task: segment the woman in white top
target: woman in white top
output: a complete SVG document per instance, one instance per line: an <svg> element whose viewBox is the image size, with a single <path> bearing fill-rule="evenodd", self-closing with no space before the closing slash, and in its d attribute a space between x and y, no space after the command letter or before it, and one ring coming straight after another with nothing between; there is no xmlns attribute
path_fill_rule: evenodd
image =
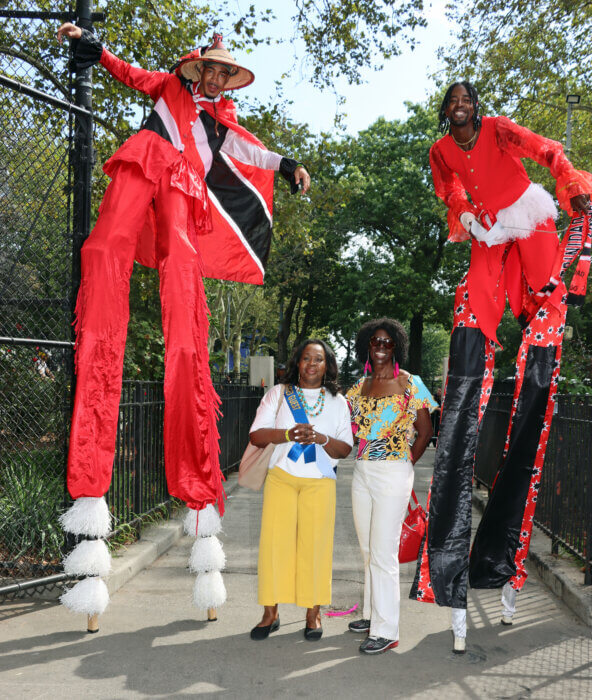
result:
<svg viewBox="0 0 592 700"><path fill-rule="evenodd" d="M304 635L310 642L321 638L320 606L330 604L335 510L335 470L338 459L348 456L353 444L348 406L343 396L338 393L336 358L330 347L322 340L310 339L305 341L294 351L282 384L274 386L262 399L250 432L251 443L260 447L276 444L265 483L258 566L259 587L258 600L265 607L261 622L251 630L251 638L260 641L279 628L278 603L293 603L307 608Z"/></svg>

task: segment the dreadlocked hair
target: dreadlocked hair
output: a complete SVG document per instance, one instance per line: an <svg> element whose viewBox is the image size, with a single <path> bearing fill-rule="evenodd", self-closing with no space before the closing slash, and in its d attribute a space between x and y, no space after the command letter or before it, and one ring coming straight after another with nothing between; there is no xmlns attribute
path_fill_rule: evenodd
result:
<svg viewBox="0 0 592 700"><path fill-rule="evenodd" d="M474 128L477 132L481 125L481 117L479 114L479 109L478 94L476 89L469 81L457 81L449 86L442 101L438 115L440 132L445 134L449 131L450 125L448 118L445 113L446 110L449 105L451 95L454 88L460 85L466 89L471 99L474 110L472 120Z"/></svg>
<svg viewBox="0 0 592 700"><path fill-rule="evenodd" d="M377 330L384 330L394 342L393 359L393 364L397 362L402 365L406 362L409 342L407 334L401 323L395 320L384 317L377 319L371 320L362 325L357 335L355 343L355 350L358 361L363 365L367 360L371 363L369 356L369 340L373 337Z"/></svg>

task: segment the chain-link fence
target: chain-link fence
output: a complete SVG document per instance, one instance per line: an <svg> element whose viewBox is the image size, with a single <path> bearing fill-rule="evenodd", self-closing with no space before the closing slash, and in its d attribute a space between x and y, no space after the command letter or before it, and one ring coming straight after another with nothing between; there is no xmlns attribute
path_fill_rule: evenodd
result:
<svg viewBox="0 0 592 700"><path fill-rule="evenodd" d="M72 178L70 160L74 121L68 102L70 87L64 61L54 60L51 72L43 58L30 49L30 37L56 31L46 20L5 16L0 21L0 286L0 583L46 578L59 572L64 536L56 520L65 503L64 469L72 382L71 319L72 291ZM2 3L2 13L20 15L42 9L35 3ZM63 4L63 12L71 10L70 4Z"/></svg>

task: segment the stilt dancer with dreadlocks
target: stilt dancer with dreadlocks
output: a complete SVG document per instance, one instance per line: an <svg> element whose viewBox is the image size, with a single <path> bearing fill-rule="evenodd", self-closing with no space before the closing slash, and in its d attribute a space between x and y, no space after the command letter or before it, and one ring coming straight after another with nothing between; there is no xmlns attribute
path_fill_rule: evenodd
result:
<svg viewBox="0 0 592 700"><path fill-rule="evenodd" d="M502 588L503 624L511 624L516 595L526 580L524 562L529 546L534 511L556 392L568 294L561 276L585 245L590 246L589 222L592 175L575 170L564 154L561 144L542 137L504 117L481 117L476 89L466 81L449 86L439 111L440 129L446 134L431 147L430 158L435 190L448 207L449 240L458 241L471 240L471 263L456 292L448 378L444 399L429 504L428 526L410 598L451 607L455 653L465 652L467 583L476 588ZM512 311L524 329L518 356L513 404L502 463L469 556L473 467L479 427L491 392L497 329L508 297ZM552 198L540 185L531 183L521 162L525 156L550 169L557 182L556 193L561 207L575 218L561 245L554 224L558 214ZM581 299L586 289L577 281L588 275L589 257L583 255L570 290Z"/></svg>
<svg viewBox="0 0 592 700"><path fill-rule="evenodd" d="M111 482L127 325L129 281L134 260L158 269L165 348L165 380L164 449L169 494L188 503L187 532L198 536L189 565L198 572L193 599L200 608L212 608L224 602L225 592L219 572L225 562L216 534L220 527L214 503L223 515L224 501L216 421L220 402L210 378L207 344L208 314L202 276L261 284L270 245L274 171L280 171L295 191L307 191L311 180L303 165L270 151L238 123L234 103L221 95L222 90L240 89L252 83L255 75L234 60L216 33L212 45L200 48L178 60L169 73L148 71L131 66L106 50L93 34L67 22L58 29L58 40L65 36L73 40L73 62L75 71L100 62L117 80L150 96L156 105L139 132L128 139L103 168L112 179L101 205L96 225L82 248L82 279L76 307L76 391L68 459L68 489L75 503L62 519L64 529L84 539L64 562L68 573L88 576L61 598L69 608L95 616L103 611L109 599L101 575L109 570L109 556L102 540L109 531L109 514L103 497Z"/></svg>

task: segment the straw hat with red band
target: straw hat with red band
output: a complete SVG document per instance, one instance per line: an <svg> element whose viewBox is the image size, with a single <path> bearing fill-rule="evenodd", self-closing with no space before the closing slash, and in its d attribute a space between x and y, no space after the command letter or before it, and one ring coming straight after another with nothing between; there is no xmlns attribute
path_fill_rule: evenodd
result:
<svg viewBox="0 0 592 700"><path fill-rule="evenodd" d="M224 46L221 34L215 33L213 38L211 46L197 49L183 57L170 69L179 76L197 83L201 78L202 63L213 63L222 64L229 67L230 76L223 90L238 89L249 85L254 81L255 77L251 71L239 65Z"/></svg>

